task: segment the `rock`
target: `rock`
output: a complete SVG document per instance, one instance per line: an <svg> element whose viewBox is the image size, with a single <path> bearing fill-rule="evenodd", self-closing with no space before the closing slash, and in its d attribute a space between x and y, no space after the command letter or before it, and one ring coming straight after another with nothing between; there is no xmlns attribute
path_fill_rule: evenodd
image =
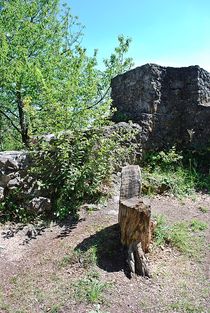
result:
<svg viewBox="0 0 210 313"><path fill-rule="evenodd" d="M0 187L0 201L1 203L4 199L4 188L2 187Z"/></svg>
<svg viewBox="0 0 210 313"><path fill-rule="evenodd" d="M34 213L45 213L50 211L51 207L51 202L49 198L41 197L34 197L30 202L30 206L29 204L30 210Z"/></svg>
<svg viewBox="0 0 210 313"><path fill-rule="evenodd" d="M184 148L200 149L209 145L210 129L210 74L206 71L198 66L192 66L179 68L165 67L153 64L147 64L136 68L114 78L111 83L112 91L111 95L113 100L112 106L117 109L113 116L113 121L118 122L126 122L130 120L140 125L142 129L140 139L143 149L149 150L166 148L176 144Z"/></svg>
<svg viewBox="0 0 210 313"><path fill-rule="evenodd" d="M21 181L19 176L16 177L10 180L9 181L7 184L7 188L12 189L16 188L20 186L20 183Z"/></svg>
<svg viewBox="0 0 210 313"><path fill-rule="evenodd" d="M1 175L0 178L0 187L4 187L2 188L6 187L11 178L9 175Z"/></svg>
<svg viewBox="0 0 210 313"><path fill-rule="evenodd" d="M90 204L86 203L82 205L81 208L82 209L86 210L87 211L95 211L99 210L99 205L94 204Z"/></svg>
<svg viewBox="0 0 210 313"><path fill-rule="evenodd" d="M10 170L14 170L12 171L17 170L19 169L19 167L18 163L15 159L9 158L8 158L6 163L5 166Z"/></svg>

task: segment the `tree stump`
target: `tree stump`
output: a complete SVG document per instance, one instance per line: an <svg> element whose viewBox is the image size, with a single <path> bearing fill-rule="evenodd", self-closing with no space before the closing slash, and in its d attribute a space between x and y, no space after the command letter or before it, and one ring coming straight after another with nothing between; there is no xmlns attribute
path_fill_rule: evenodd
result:
<svg viewBox="0 0 210 313"><path fill-rule="evenodd" d="M132 165L123 167L121 177L120 201L119 204L119 214L118 219L120 227L121 235L121 243L126 247L127 251L127 261L131 272L143 276L150 276L147 259L145 255L148 251L150 242L152 236L153 224L151 220L151 211L150 206L145 205L140 198L141 192L141 175L139 166Z"/></svg>

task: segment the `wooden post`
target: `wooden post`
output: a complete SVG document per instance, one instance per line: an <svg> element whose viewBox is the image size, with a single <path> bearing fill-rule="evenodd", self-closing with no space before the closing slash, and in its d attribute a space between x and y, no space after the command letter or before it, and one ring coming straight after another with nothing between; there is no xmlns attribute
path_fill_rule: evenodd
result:
<svg viewBox="0 0 210 313"><path fill-rule="evenodd" d="M143 276L150 276L147 260L145 255L148 251L152 235L153 224L151 220L151 211L150 206L145 205L140 198L141 192L141 175L139 166L129 165L130 166L123 167L121 177L120 201L119 204L119 214L118 219L120 227L121 233L121 242L127 249L127 260L130 269L132 273Z"/></svg>

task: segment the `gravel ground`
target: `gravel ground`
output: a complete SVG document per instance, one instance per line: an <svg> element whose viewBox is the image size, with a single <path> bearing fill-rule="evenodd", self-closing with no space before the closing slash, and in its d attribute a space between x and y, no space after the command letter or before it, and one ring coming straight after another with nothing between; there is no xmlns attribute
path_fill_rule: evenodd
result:
<svg viewBox="0 0 210 313"><path fill-rule="evenodd" d="M72 312L85 313L94 312L103 313L107 312L111 313L182 312L210 312L209 302L210 256L209 250L210 238L209 228L205 232L204 252L194 259L187 257L171 247L163 247L154 249L148 254L148 258L153 278L147 279L139 277L128 278L122 250L119 243L119 230L117 224L118 204L117 190L115 195L99 210L92 210L82 209L79 222L75 225L68 221L62 225L52 223L46 226L42 222L32 225L8 224L0 226L0 313L68 313ZM179 221L197 219L210 224L210 195L197 193L196 197L181 200L168 196L144 197L144 202L151 205L153 215L164 214L169 224ZM76 287L80 281L89 275L94 275L94 270L98 274L97 279L107 287L103 290L103 299L96 299L95 303L88 302L81 297L75 297ZM72 251L78 247L83 250L96 249L97 265L85 267L81 259L72 257Z"/></svg>

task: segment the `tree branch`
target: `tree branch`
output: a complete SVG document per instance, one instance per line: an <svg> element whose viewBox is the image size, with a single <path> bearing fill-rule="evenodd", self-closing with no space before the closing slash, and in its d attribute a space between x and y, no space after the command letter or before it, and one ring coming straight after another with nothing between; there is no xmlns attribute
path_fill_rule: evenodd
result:
<svg viewBox="0 0 210 313"><path fill-rule="evenodd" d="M84 109L84 110L88 110L91 109L96 106L105 98L109 91L111 87L109 86L107 90L105 92L101 97L100 99L90 106Z"/></svg>
<svg viewBox="0 0 210 313"><path fill-rule="evenodd" d="M6 111L14 116L14 117L19 118L18 115L13 112L8 108L4 106L2 106Z"/></svg>
<svg viewBox="0 0 210 313"><path fill-rule="evenodd" d="M9 120L12 126L21 134L21 130L17 127L9 116L4 112L0 109L0 113Z"/></svg>

